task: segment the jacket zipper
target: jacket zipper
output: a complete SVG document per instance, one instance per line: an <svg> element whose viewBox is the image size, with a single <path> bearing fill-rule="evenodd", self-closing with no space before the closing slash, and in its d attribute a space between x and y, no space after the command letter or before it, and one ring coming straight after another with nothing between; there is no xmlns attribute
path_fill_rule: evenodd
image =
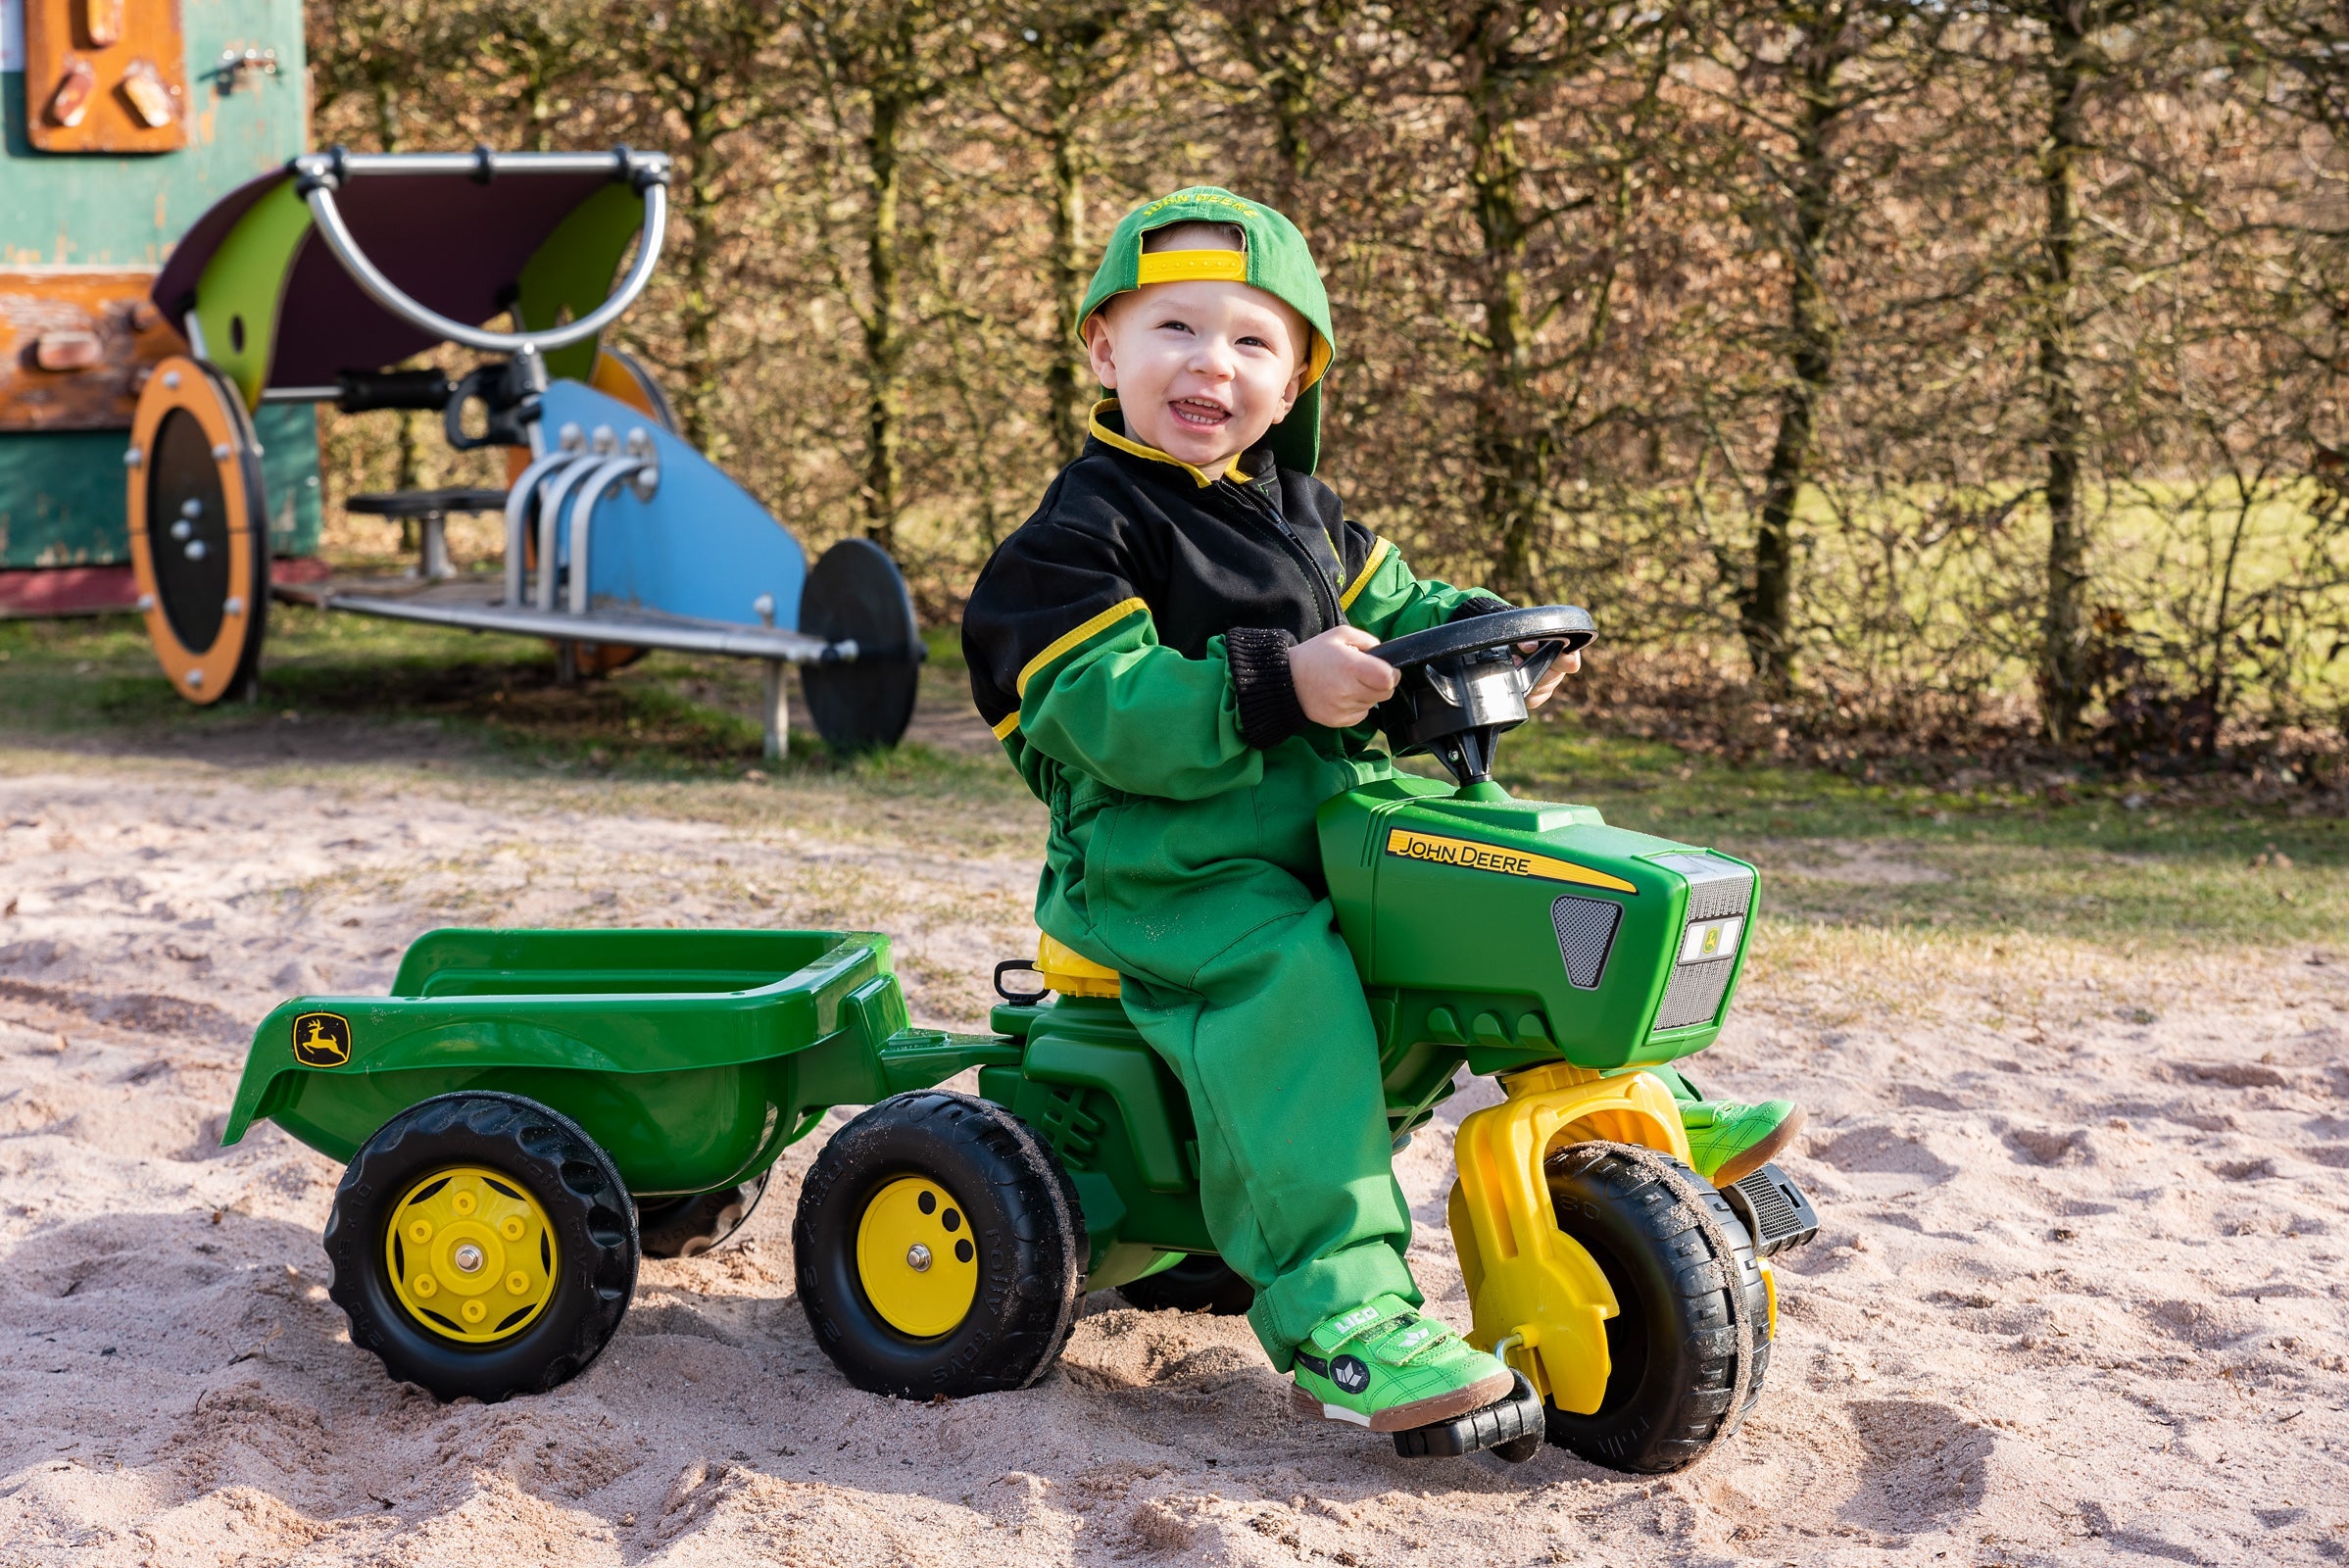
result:
<svg viewBox="0 0 2349 1568"><path fill-rule="evenodd" d="M1293 561L1299 564L1314 587L1316 607L1323 618L1322 630L1329 630L1345 623L1336 601L1335 591L1306 547L1283 517L1246 486L1234 484L1230 488L1243 498L1244 505L1260 520L1268 523ZM1229 485L1229 480L1217 481Z"/></svg>

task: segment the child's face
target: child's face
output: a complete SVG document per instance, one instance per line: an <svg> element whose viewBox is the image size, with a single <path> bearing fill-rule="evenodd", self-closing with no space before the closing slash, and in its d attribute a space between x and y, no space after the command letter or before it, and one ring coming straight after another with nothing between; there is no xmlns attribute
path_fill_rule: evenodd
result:
<svg viewBox="0 0 2349 1568"><path fill-rule="evenodd" d="M1228 280L1201 279L1152 284L1115 297L1086 324L1091 365L1101 385L1117 392L1127 433L1215 477L1287 415L1301 391L1311 330L1294 309L1255 287Z"/></svg>

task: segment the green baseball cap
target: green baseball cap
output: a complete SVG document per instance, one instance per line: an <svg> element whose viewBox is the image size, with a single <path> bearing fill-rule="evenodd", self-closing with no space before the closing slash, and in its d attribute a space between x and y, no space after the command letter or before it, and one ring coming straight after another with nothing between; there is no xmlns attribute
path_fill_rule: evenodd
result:
<svg viewBox="0 0 2349 1568"><path fill-rule="evenodd" d="M1205 278L1244 282L1281 299L1303 317L1314 333L1302 391L1287 417L1271 429L1269 440L1279 465L1307 473L1315 471L1318 456L1322 378L1336 352L1326 293L1305 239L1293 222L1278 211L1215 186L1194 186L1163 196L1127 214L1113 229L1079 315L1079 330L1112 296L1153 283ZM1188 250L1144 254L1144 235L1152 230L1189 221L1237 225L1245 237L1244 250Z"/></svg>

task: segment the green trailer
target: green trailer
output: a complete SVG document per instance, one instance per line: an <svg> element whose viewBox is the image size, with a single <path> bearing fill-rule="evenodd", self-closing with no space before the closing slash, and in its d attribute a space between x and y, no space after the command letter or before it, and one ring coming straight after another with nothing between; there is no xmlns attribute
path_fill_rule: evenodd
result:
<svg viewBox="0 0 2349 1568"><path fill-rule="evenodd" d="M0 0L0 614L131 609L137 593L131 571L122 455L138 394L153 367L187 347L147 295L178 240L219 196L307 149L302 8L292 0ZM271 552L281 557L314 557L318 547L320 509L315 414L306 407L269 407L257 416Z"/></svg>

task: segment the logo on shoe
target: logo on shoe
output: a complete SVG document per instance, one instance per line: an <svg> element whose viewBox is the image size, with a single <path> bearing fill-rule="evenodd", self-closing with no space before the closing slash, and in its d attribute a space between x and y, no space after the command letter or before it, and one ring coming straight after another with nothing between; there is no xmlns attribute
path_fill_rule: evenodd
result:
<svg viewBox="0 0 2349 1568"><path fill-rule="evenodd" d="M1368 1385L1369 1373L1367 1366L1360 1358L1349 1354L1337 1357L1331 1364L1331 1380L1340 1389L1349 1394L1361 1394Z"/></svg>

